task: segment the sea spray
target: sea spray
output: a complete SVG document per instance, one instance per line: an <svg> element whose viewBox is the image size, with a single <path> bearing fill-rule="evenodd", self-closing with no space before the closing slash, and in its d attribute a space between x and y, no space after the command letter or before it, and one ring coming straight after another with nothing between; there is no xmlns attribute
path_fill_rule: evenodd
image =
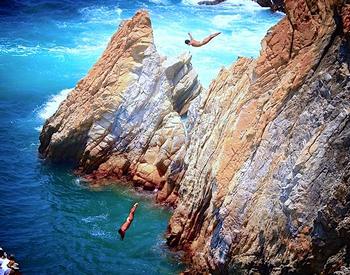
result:
<svg viewBox="0 0 350 275"><path fill-rule="evenodd" d="M57 94L50 97L48 101L47 101L39 112L38 114L40 118L44 119L48 119L50 117L55 113L59 106L61 102L63 102L67 97L70 91L71 93L72 89L72 88L68 89L64 89Z"/></svg>

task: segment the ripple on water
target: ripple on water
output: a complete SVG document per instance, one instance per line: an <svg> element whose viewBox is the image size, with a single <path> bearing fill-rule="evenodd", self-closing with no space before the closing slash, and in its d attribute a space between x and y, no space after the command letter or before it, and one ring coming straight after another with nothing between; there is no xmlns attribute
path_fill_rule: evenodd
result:
<svg viewBox="0 0 350 275"><path fill-rule="evenodd" d="M107 218L110 216L107 214L100 214L102 215L95 216L91 216L84 218L82 218L82 221L86 223L92 223L96 221L107 220Z"/></svg>

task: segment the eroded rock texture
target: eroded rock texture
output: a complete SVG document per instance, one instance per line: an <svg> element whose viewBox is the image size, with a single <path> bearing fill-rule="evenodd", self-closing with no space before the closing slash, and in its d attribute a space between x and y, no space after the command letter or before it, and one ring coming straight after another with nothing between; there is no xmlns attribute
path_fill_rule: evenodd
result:
<svg viewBox="0 0 350 275"><path fill-rule="evenodd" d="M162 189L169 175L173 177L177 166L183 161L186 135L185 126L181 119L181 115L186 115L191 101L199 95L202 89L195 72L192 68L190 54L185 54L174 60L167 60L159 55L155 49L150 19L146 11L137 13L131 20L123 22L118 31L112 38L104 53L85 78L81 80L52 117L45 123L40 138L41 144L39 150L43 157L56 162L69 161L77 165L81 173L88 174L90 179L120 178L126 176L150 191L156 188ZM174 185L166 185L159 198L173 203L176 199L171 195L174 191Z"/></svg>
<svg viewBox="0 0 350 275"><path fill-rule="evenodd" d="M187 251L192 264L190 266L193 273L206 272L222 274L238 272L243 274L253 272L264 274L305 274L343 272L347 270L350 259L350 163L350 109L349 36L346 24L349 14L344 1L285 0L287 17L269 31L262 43L261 55L257 60L241 58L230 68L222 70L199 104L199 114L192 131L190 144L186 154L184 166L185 171L179 181L179 202L168 228L167 241L170 246Z"/></svg>

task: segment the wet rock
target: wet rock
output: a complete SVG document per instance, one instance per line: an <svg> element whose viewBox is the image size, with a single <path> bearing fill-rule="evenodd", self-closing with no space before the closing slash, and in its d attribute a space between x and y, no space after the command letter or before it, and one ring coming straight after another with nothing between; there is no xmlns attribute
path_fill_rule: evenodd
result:
<svg viewBox="0 0 350 275"><path fill-rule="evenodd" d="M216 5L221 3L227 0L214 0L212 1L201 1L197 3L200 5Z"/></svg>
<svg viewBox="0 0 350 275"><path fill-rule="evenodd" d="M284 0L256 0L256 1L260 6L265 7L269 7L274 11L280 11L285 12L285 9Z"/></svg>

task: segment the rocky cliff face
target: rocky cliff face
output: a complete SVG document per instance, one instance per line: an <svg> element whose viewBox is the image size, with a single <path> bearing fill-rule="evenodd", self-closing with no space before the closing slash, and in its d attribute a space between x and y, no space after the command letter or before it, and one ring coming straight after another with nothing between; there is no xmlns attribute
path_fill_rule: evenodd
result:
<svg viewBox="0 0 350 275"><path fill-rule="evenodd" d="M186 128L181 119L181 115L186 115L190 104L200 93L202 88L192 67L190 54L185 54L174 60L168 60L157 53L154 45L150 18L146 11L137 13L131 20L123 22L118 31L112 38L104 53L85 78L81 80L52 117L46 121L40 136L41 144L39 150L42 156L55 162L68 161L73 162L78 168L80 172L95 180L102 179L127 177L147 189L163 189L158 199L174 202L177 196L172 196L174 186L170 184L164 185L168 177L174 177L177 167L182 161L185 153L184 146L186 135Z"/></svg>
<svg viewBox="0 0 350 275"><path fill-rule="evenodd" d="M257 60L241 58L230 68L222 70L199 104L199 115L192 130L191 139L185 158L185 172L179 180L179 202L169 224L167 239L169 245L187 251L190 259L192 273L207 272L221 274L237 272L245 273L254 272L264 274L330 274L341 269L345 272L350 260L349 242L350 236L350 77L349 69L350 57L349 31L347 27L349 16L349 6L343 1L285 0L287 17L269 31L262 43L261 55Z"/></svg>
<svg viewBox="0 0 350 275"><path fill-rule="evenodd" d="M172 247L185 250L191 263L191 273L226 273L297 274L331 274L340 270L346 274L350 259L350 72L350 5L340 0L285 0L287 17L269 31L262 43L261 56L256 59L241 58L228 69L223 69L207 91L203 91L192 68L189 55L185 54L176 60L165 60L155 50L149 16L144 12L137 13L133 19L124 23L113 37L102 57L46 123L40 136L42 156L55 161L72 161L82 173L95 180L126 177L148 189L159 189L157 199L177 206L168 226L167 243Z"/></svg>

